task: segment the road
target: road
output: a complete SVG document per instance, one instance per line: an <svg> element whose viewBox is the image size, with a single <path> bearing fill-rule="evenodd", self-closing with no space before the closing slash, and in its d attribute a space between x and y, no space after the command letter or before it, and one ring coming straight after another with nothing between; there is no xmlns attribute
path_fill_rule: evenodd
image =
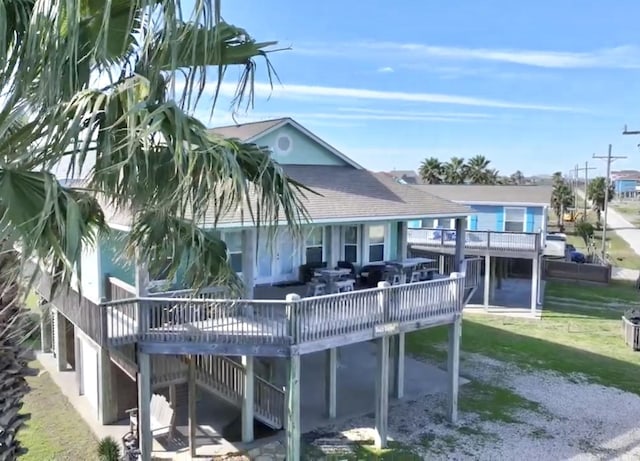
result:
<svg viewBox="0 0 640 461"><path fill-rule="evenodd" d="M636 227L632 224L610 205L607 214L607 229L615 231L617 235L627 242L630 247L636 254L640 255L640 229ZM640 274L640 271L631 269L612 267L612 278L622 280L636 280ZM577 191L579 195L583 196L582 191Z"/></svg>

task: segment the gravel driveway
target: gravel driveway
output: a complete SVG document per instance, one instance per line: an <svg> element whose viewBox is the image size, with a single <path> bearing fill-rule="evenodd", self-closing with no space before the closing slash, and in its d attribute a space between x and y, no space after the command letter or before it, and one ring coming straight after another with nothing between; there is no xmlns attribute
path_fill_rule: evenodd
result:
<svg viewBox="0 0 640 461"><path fill-rule="evenodd" d="M476 354L463 354L462 370L463 375L472 379L471 388L461 389L461 409L459 423L455 428L448 425L444 416L445 395L431 395L419 400L398 402L391 408L389 426L391 437L419 454L423 459L436 460L640 460L640 397L634 394L590 383L580 376L566 376L535 370L523 370L515 365L498 361ZM363 418L350 420L339 427L326 428L326 433L316 435L315 445L327 453L349 445L349 441L373 440L373 414ZM488 389L485 401L466 395L476 389Z"/></svg>

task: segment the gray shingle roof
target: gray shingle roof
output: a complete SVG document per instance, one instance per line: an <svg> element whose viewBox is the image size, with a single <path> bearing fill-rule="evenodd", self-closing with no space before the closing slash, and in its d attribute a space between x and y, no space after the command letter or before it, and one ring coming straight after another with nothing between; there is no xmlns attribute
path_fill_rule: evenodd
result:
<svg viewBox="0 0 640 461"><path fill-rule="evenodd" d="M472 211L466 206L437 197L414 186L399 184L387 175L353 168L348 166L292 165L283 166L287 175L307 186L319 195L307 193L303 201L312 222L347 221L352 218L354 221L397 218L404 219L466 215ZM238 225L249 220L248 206L229 213L218 221L219 225ZM116 212L106 209L107 221L113 224L129 225L131 219L127 212ZM213 224L213 215L207 223Z"/></svg>
<svg viewBox="0 0 640 461"><path fill-rule="evenodd" d="M277 119L232 125L220 127L212 128L210 132L229 138L235 138L244 141L251 139L272 128L290 119L286 118L280 118Z"/></svg>
<svg viewBox="0 0 640 461"><path fill-rule="evenodd" d="M547 205L550 203L553 187L549 185L419 185L414 186L424 191L445 199L460 203L479 203L484 202L494 204L502 204L519 203Z"/></svg>

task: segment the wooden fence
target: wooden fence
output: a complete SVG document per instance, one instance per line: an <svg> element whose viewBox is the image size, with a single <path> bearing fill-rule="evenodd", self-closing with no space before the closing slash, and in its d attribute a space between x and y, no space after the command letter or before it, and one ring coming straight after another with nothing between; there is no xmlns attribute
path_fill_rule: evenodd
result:
<svg viewBox="0 0 640 461"><path fill-rule="evenodd" d="M581 264L565 261L545 259L543 269L543 277L548 280L552 280L579 281L602 284L609 284L611 280L611 266L598 264L587 263Z"/></svg>

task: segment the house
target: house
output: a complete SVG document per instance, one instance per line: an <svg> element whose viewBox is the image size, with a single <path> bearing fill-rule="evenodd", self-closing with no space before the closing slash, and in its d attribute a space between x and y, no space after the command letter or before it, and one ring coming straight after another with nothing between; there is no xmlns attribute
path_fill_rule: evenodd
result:
<svg viewBox="0 0 640 461"><path fill-rule="evenodd" d="M417 172L413 170L393 170L386 173L389 176L402 183L407 184L424 184L423 180Z"/></svg>
<svg viewBox="0 0 640 461"><path fill-rule="evenodd" d="M481 302L486 309L491 305L501 305L495 289L502 289L509 276L530 277L529 298L528 306L534 313L541 299L541 261L546 243L547 219L553 186L481 185L421 185L413 187L456 203L469 206L472 210L467 221L465 253L484 257L485 279ZM447 234L446 229L453 229L453 223L448 218L426 218L420 221L416 220L409 222L410 232L408 239L413 248L443 254L451 251L451 244L446 240ZM513 297L506 302L513 303Z"/></svg>
<svg viewBox="0 0 640 461"><path fill-rule="evenodd" d="M301 363L316 352L326 353L325 391L313 395L324 400L328 417L335 418L337 411L337 356L342 347L376 340L375 403L377 446L385 446L389 388L391 384L395 397L403 396L405 332L447 324L451 333L448 389L450 393L449 417L456 419L461 312L467 298L479 284L477 259L464 259L464 236L469 207L398 183L390 177L368 171L293 120L287 118L214 129L216 133L269 147L288 175L316 191L303 199L310 218L302 238L297 238L280 225L273 235L260 235L241 209L224 214L214 228L213 221L201 224L219 234L227 245L230 262L247 286L244 299L229 299L220 288L178 290L181 280L173 280L170 291L154 289L154 282L167 278L161 274L149 274L143 261L128 261L123 256L123 240L132 222L126 212L106 212L112 233L99 239L95 248L85 248L80 265L82 269L81 296L73 291L60 291L50 300L45 277L39 293L52 304L51 329L44 326L45 344L51 343L59 369L77 373L78 391L84 395L99 421L106 425L122 418L127 407L139 406L139 437L145 461L153 448L151 395L164 392L173 408L187 392L190 454L195 457L196 391L206 393L208 403L221 399L239 409L243 442L254 440L254 419L274 429L285 429L288 460L300 458L301 379ZM457 231L449 269L431 280L397 284L381 282L377 288L301 298L300 294L300 265L326 263L333 268L340 260L359 265L384 265L387 260L407 260L408 223L432 219L452 222Z"/></svg>
<svg viewBox="0 0 640 461"><path fill-rule="evenodd" d="M611 174L611 179L614 189L616 198L623 199L637 198L640 191L640 172L635 170L622 170L620 171L613 171Z"/></svg>

